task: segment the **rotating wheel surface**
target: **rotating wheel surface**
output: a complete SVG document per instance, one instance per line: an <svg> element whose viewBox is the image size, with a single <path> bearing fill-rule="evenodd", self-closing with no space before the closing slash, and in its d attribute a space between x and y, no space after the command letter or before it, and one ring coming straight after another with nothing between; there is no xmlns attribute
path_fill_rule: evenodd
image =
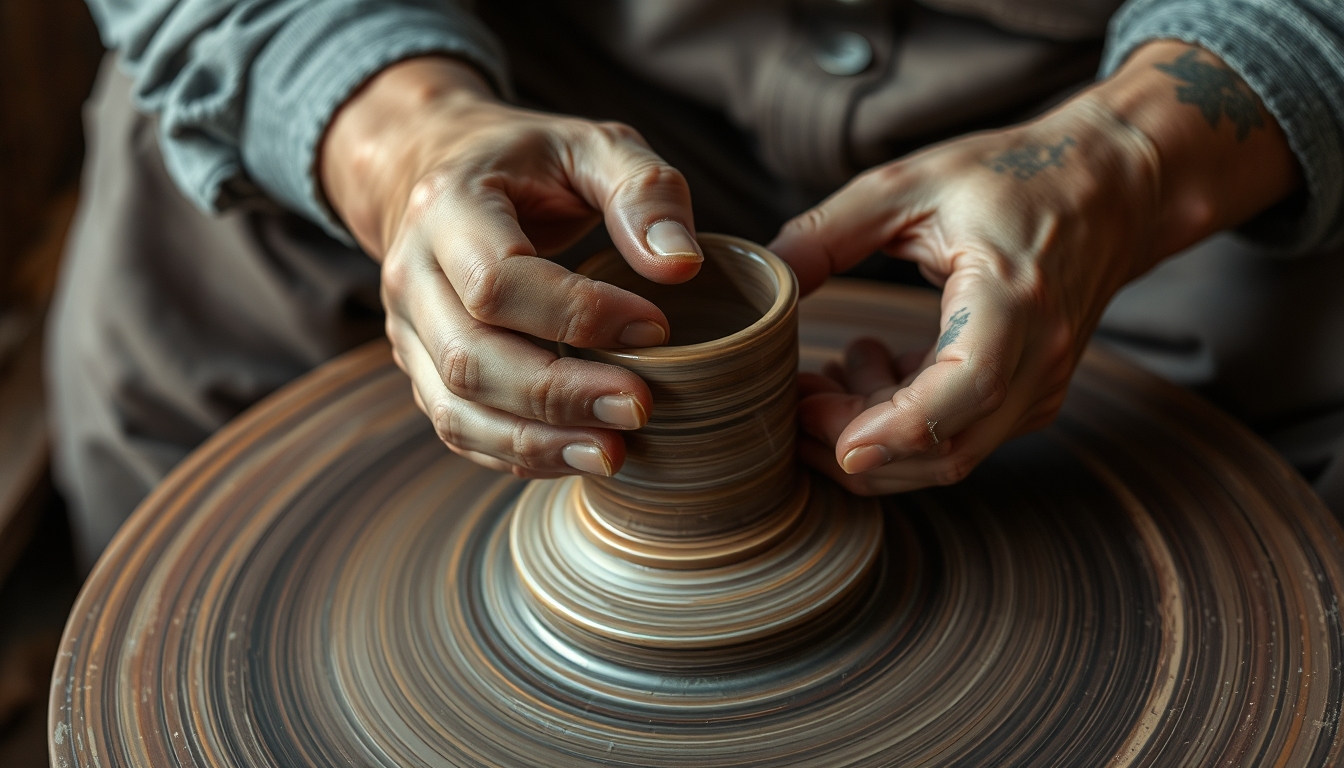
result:
<svg viewBox="0 0 1344 768"><path fill-rule="evenodd" d="M1340 760L1341 630L1337 596L1344 583L1344 532L1302 480L1261 442L1209 405L1098 350L1087 353L1056 425L1005 446L961 485L884 499L885 548L873 579L850 618L813 640L763 660L755 671L721 676L605 665L602 658L562 658L506 629L527 619L511 596L501 522L524 483L471 465L441 447L382 344L372 344L333 361L269 398L212 438L171 474L124 527L86 585L67 628L53 683L51 750L55 766L926 766L942 765L1325 766ZM816 369L857 335L876 335L898 351L929 343L936 332L936 298L910 290L836 282L800 305L803 368ZM590 673L582 687L549 670L579 664Z"/></svg>

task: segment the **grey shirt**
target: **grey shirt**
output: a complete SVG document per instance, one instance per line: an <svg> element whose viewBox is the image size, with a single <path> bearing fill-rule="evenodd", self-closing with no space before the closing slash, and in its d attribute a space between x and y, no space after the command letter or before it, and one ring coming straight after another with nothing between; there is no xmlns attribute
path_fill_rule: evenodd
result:
<svg viewBox="0 0 1344 768"><path fill-rule="evenodd" d="M504 55L490 31L459 3L440 0L89 0L107 45L117 50L135 85L137 107L160 116L160 142L168 170L189 199L206 211L220 211L250 196L264 194L326 227L330 233L349 243L347 234L325 205L313 172L318 142L337 107L372 74L402 58L442 52L472 61L506 93L508 80ZM1198 44L1220 56L1249 83L1284 129L1306 175L1307 191L1247 226L1246 233L1286 254L1306 253L1340 241L1344 233L1344 5L1336 0L1131 0L1110 20L1101 75L1116 69L1133 49L1151 39L1175 38ZM1104 2L925 0L928 6L974 16L1020 36L1065 42L1087 36L1113 5ZM751 13L786 7L786 3L743 3ZM758 129L768 155L772 144L768 130L745 119L747 129ZM866 89L855 89L850 99L863 100ZM871 111L855 110L857 123Z"/></svg>
<svg viewBox="0 0 1344 768"><path fill-rule="evenodd" d="M376 264L357 251L324 204L313 171L317 145L336 108L371 74L408 55L445 52L473 62L506 94L510 81L533 107L629 122L689 178L699 225L764 239L808 203L800 185L844 183L846 173L934 139L1007 120L1036 108L1061 87L1090 77L1107 38L1104 73L1144 40L1175 37L1202 43L1242 72L1285 127L1308 175L1308 192L1254 222L1248 230L1297 258L1275 259L1231 237L1213 238L1129 286L1112 301L1097 335L1146 367L1203 392L1267 438L1344 517L1344 249L1324 247L1340 237L1342 8L1321 0L1171 0L1122 4L1117 0L649 0L492 0L472 12L445 0L89 0L125 74L108 64L86 113L89 142L81 199L49 328L48 353L56 471L89 564L137 502L194 446L247 406L330 356L381 333ZM815 45L835 20L867 34L873 60L856 76L821 71Z"/></svg>

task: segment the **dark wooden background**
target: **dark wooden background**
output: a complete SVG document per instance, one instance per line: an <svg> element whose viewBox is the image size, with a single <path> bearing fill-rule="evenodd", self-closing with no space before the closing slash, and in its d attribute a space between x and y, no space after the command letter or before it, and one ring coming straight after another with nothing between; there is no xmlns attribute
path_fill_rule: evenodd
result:
<svg viewBox="0 0 1344 768"><path fill-rule="evenodd" d="M78 200L78 178L83 152L81 106L89 92L102 51L93 22L82 0L0 0L0 767L35 768L46 765L46 697L60 632L80 580L72 562L63 506L51 489L40 363L42 323L57 276L64 235Z"/></svg>
<svg viewBox="0 0 1344 768"><path fill-rule="evenodd" d="M24 257L53 224L51 206L76 180L82 155L81 106L88 93L102 51L93 23L82 0L5 0L0 5L0 131L0 277L0 307L41 298L40 271L24 264Z"/></svg>

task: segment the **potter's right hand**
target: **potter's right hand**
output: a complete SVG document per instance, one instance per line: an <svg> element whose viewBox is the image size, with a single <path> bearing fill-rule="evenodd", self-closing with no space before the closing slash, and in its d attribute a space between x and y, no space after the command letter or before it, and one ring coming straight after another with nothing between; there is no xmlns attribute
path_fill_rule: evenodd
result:
<svg viewBox="0 0 1344 768"><path fill-rule="evenodd" d="M323 141L320 170L327 199L366 251L382 262L382 294L395 361L412 379L416 401L450 449L483 465L530 478L580 472L612 475L624 461L621 430L642 427L652 406L648 387L624 368L556 356L530 342L523 334L580 347L642 347L663 344L670 334L666 317L653 303L623 290L579 276L544 258L564 250L603 219L616 247L639 274L662 283L684 282L695 275L703 258L695 242L687 182L627 126L531 112L499 102L475 69L449 58L425 57L396 64L377 75L337 113Z"/></svg>

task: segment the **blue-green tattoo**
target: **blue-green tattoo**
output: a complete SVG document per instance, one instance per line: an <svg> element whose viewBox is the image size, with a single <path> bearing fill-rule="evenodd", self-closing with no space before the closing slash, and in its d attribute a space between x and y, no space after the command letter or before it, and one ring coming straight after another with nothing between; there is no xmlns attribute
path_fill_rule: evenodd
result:
<svg viewBox="0 0 1344 768"><path fill-rule="evenodd" d="M1190 50L1169 64L1154 64L1155 68L1184 83L1176 87L1176 96L1179 102L1198 107L1211 128L1217 129L1221 118L1224 114L1235 125L1237 141L1245 140L1252 128L1259 128L1265 125L1255 94L1231 69L1198 60L1198 51Z"/></svg>
<svg viewBox="0 0 1344 768"><path fill-rule="evenodd" d="M1028 180L1049 167L1064 167L1063 156L1066 149L1077 144L1072 137L1065 137L1058 144L1052 145L1029 144L1007 151L984 163L998 174L1010 173L1019 180Z"/></svg>
<svg viewBox="0 0 1344 768"><path fill-rule="evenodd" d="M948 326L939 339L936 349L936 352L940 351L947 346L957 340L969 317L969 312L967 308L963 307L952 314L949 319Z"/></svg>

